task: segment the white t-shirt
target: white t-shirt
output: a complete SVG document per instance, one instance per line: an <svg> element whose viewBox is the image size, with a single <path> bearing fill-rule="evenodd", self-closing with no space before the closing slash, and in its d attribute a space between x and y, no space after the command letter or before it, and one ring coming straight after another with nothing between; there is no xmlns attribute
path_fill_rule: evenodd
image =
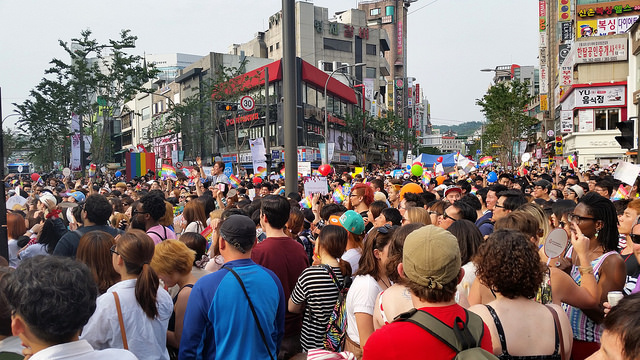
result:
<svg viewBox="0 0 640 360"><path fill-rule="evenodd" d="M355 274L358 269L359 265L358 265L362 254L362 250L358 248L354 248L347 250L341 257L341 259L346 261L350 263L352 270L352 277L354 273Z"/></svg>
<svg viewBox="0 0 640 360"><path fill-rule="evenodd" d="M347 334L352 341L359 344L360 342L359 334L355 317L355 313L365 313L373 316L375 301L378 295L382 290L375 279L369 275L360 275L355 277L347 295L346 301L347 323Z"/></svg>

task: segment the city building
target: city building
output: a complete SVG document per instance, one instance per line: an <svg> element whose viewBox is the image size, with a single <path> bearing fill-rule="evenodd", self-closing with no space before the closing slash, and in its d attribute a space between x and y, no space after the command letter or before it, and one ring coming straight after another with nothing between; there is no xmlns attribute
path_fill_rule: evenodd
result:
<svg viewBox="0 0 640 360"><path fill-rule="evenodd" d="M373 26L369 26L365 10L351 9L337 13L330 19L327 8L316 6L312 3L299 1L295 3L296 19L296 56L328 73L338 70L340 73L333 76L348 85L360 88L359 93L364 89L364 101L360 98L359 104L364 103L364 108L373 114L386 112L388 88L387 80L394 70L386 58L390 48L390 40L386 30ZM258 32L255 38L243 44L233 44L230 48L229 53L254 57L263 57L277 60L282 58L282 13L278 12L269 17L269 28L262 32ZM366 65L355 67L353 65L362 63Z"/></svg>
<svg viewBox="0 0 640 360"><path fill-rule="evenodd" d="M202 55L195 55L179 53L171 53L167 54L146 54L144 57L147 64L154 65L155 68L161 72L156 76L160 79L167 82L173 81L176 77L180 75L180 71L202 58Z"/></svg>
<svg viewBox="0 0 640 360"><path fill-rule="evenodd" d="M442 153L460 152L462 154L466 154L466 147L467 137L462 136L458 136L458 134L450 130L441 135L441 143L439 148Z"/></svg>

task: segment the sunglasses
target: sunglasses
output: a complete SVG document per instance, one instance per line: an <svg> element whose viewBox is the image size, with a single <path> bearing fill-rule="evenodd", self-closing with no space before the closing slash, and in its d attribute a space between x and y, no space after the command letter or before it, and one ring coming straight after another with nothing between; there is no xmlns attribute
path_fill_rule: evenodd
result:
<svg viewBox="0 0 640 360"><path fill-rule="evenodd" d="M120 255L116 250L116 245L114 245L110 248L110 252L113 254Z"/></svg>
<svg viewBox="0 0 640 360"><path fill-rule="evenodd" d="M640 234L629 234L630 237L633 243L638 244L640 244Z"/></svg>
<svg viewBox="0 0 640 360"><path fill-rule="evenodd" d="M456 221L458 220L450 216L445 212L442 215L444 220L449 219L451 219L452 221Z"/></svg>

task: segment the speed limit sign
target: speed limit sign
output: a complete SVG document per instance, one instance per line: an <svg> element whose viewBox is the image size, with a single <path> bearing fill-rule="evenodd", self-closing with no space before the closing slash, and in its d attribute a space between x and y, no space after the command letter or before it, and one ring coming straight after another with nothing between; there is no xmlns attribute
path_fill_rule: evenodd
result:
<svg viewBox="0 0 640 360"><path fill-rule="evenodd" d="M240 105L242 109L246 111L250 111L254 109L255 103L254 99L250 96L243 96L240 101Z"/></svg>

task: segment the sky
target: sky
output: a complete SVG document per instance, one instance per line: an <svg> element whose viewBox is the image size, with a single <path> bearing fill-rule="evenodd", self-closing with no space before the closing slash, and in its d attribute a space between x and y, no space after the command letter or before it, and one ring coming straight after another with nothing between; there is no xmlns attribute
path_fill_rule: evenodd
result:
<svg viewBox="0 0 640 360"><path fill-rule="evenodd" d="M79 0L38 1L34 0L0 0L0 77L2 91L2 114L4 118L16 109L12 104L26 101L30 90L37 85L53 58L68 59L57 41L68 41L79 36L82 30L89 29L100 43L119 38L121 29L130 29L138 39L133 54L183 53L204 55L210 52L226 53L231 44L248 42L258 32L268 29L268 17L281 9L282 0L154 0L113 0L106 2ZM482 97L491 83L494 74L479 70L508 64L538 65L538 18L536 1L472 0L418 0L409 7L407 38L407 76L415 77L431 106L432 124L453 125L470 121L482 121L483 117L475 101ZM357 7L357 0L314 0L314 5L329 8L329 14ZM6 127L13 127L18 116L7 118Z"/></svg>

